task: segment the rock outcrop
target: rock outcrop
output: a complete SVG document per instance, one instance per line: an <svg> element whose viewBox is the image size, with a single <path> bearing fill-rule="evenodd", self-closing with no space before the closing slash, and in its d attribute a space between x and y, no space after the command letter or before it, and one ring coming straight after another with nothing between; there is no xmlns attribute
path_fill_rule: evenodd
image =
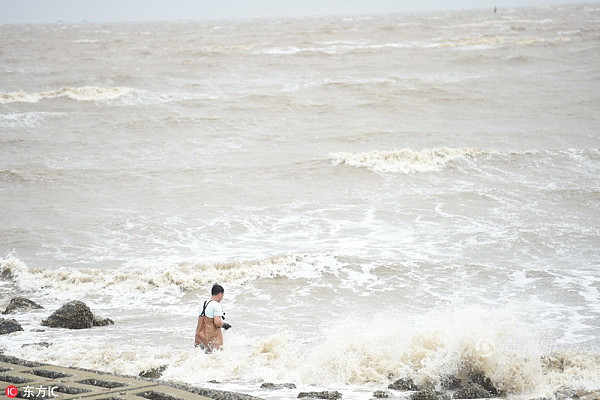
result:
<svg viewBox="0 0 600 400"><path fill-rule="evenodd" d="M461 388L456 391L453 396L454 399L474 399L489 398L493 396L490 391L487 390L477 383L470 382Z"/></svg>
<svg viewBox="0 0 600 400"><path fill-rule="evenodd" d="M342 394L340 392L336 391L324 391L320 392L300 392L298 396L298 398L310 398L314 399L335 400L340 399L342 398Z"/></svg>
<svg viewBox="0 0 600 400"><path fill-rule="evenodd" d="M54 328L81 329L90 328L94 326L104 326L114 324L113 320L99 318L95 316L90 309L84 302L78 301L71 301L62 306L47 318L42 321L42 325Z"/></svg>
<svg viewBox="0 0 600 400"><path fill-rule="evenodd" d="M27 299L23 297L17 297L10 300L9 304L6 308L3 314L8 314L21 311L28 311L32 309L42 309L43 307L31 300Z"/></svg>
<svg viewBox="0 0 600 400"><path fill-rule="evenodd" d="M23 329L21 325L14 319L8 319L0 318L0 335L2 335L11 333L19 331L23 331Z"/></svg>
<svg viewBox="0 0 600 400"><path fill-rule="evenodd" d="M421 389L415 384L414 383L412 379L400 378L388 386L389 389L405 391L417 391Z"/></svg>
<svg viewBox="0 0 600 400"><path fill-rule="evenodd" d="M446 397L442 394L432 390L422 390L412 394L409 398L411 400L444 400Z"/></svg>
<svg viewBox="0 0 600 400"><path fill-rule="evenodd" d="M167 365L163 365L161 366L142 371L139 373L139 377L141 377L151 379L157 379L161 377L163 372L167 369Z"/></svg>
<svg viewBox="0 0 600 400"><path fill-rule="evenodd" d="M411 400L436 400L447 398L452 394L452 399L463 399L486 398L498 397L504 394L495 387L490 379L480 372L472 372L460 374L460 378L456 376L447 376L441 383L442 388L448 391L443 393L435 391L433 385L421 387L414 383L412 379L404 378L398 379L388 386L389 389L404 391L415 391L410 396Z"/></svg>
<svg viewBox="0 0 600 400"><path fill-rule="evenodd" d="M373 398L377 399L381 399L388 398L392 397L391 393L387 391L382 390L378 390L373 393Z"/></svg>
<svg viewBox="0 0 600 400"><path fill-rule="evenodd" d="M262 384L261 385L261 389L272 390L293 389L297 388L295 387L297 386L293 383L288 383L278 384L266 382Z"/></svg>

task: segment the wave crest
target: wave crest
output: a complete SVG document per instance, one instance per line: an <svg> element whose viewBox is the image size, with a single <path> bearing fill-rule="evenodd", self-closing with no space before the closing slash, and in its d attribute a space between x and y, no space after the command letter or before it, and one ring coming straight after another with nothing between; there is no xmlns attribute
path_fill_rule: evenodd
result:
<svg viewBox="0 0 600 400"><path fill-rule="evenodd" d="M329 157L336 166L341 164L359 168L366 168L374 172L387 173L396 173L407 174L423 172L431 172L440 171L451 162L471 158L477 155L485 152L467 148L442 148L428 149L417 151L407 148L393 151L375 151L356 153L341 152L335 153L330 153Z"/></svg>
<svg viewBox="0 0 600 400"><path fill-rule="evenodd" d="M19 102L36 103L44 99L65 98L80 101L103 101L112 100L127 95L134 90L127 87L108 87L84 86L82 87L65 87L55 90L33 93L24 92L22 91L0 94L0 104L6 104Z"/></svg>
<svg viewBox="0 0 600 400"><path fill-rule="evenodd" d="M301 270L307 265L312 265L311 257L303 256L282 255L259 260L239 261L209 264L181 264L173 266L145 266L130 270L116 270L63 267L53 269L47 268L33 268L29 266L10 253L5 259L0 259L0 277L12 280L21 291L37 291L41 288L52 291L52 294L58 297L71 297L75 294L82 296L93 293L120 297L123 293L142 294L151 297L177 296L184 292L204 288L213 283L218 282L233 286L238 286L262 278L270 278L282 275L289 275Z"/></svg>
<svg viewBox="0 0 600 400"><path fill-rule="evenodd" d="M50 117L61 117L67 114L66 113L56 112L27 112L25 113L18 113L6 114L0 115L0 127L5 128L28 128L35 127L39 125L46 119Z"/></svg>
<svg viewBox="0 0 600 400"><path fill-rule="evenodd" d="M422 320L408 317L399 319L380 313L372 316L371 329L365 329L363 319L354 315L336 320L324 339L313 343L301 344L288 332L281 332L254 340L228 342L228 347L217 356L223 368L211 369L208 360L203 355L190 352L171 363L163 376L168 379L181 379L193 384L201 384L197 377L202 375L204 380L257 380L295 382L329 387L339 385L362 385L370 383L387 384L398 378L409 378L422 387L445 391L446 385L456 379L464 379L477 374L487 377L496 388L510 395L550 396L563 385L593 389L600 383L600 356L579 351L547 354L530 328L516 320L509 310L488 310L474 306L460 309L448 310L443 314L428 313ZM567 364L572 370L560 369Z"/></svg>

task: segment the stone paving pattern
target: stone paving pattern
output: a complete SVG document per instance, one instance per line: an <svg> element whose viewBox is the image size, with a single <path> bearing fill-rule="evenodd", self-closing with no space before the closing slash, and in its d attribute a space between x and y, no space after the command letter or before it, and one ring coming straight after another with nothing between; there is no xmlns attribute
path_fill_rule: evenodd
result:
<svg viewBox="0 0 600 400"><path fill-rule="evenodd" d="M5 391L8 386L15 385L20 391L15 399L55 399L66 400L70 399L103 400L184 400L244 400L257 399L256 397L230 392L198 388L181 384L174 384L146 379L116 375L95 371L57 366L27 361L0 354L0 397L5 398ZM55 396L50 395L51 389Z"/></svg>

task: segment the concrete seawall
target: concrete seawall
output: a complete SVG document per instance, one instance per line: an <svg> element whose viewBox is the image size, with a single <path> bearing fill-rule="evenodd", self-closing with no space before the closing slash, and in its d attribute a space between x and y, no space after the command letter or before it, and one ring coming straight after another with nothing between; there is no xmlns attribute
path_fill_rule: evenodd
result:
<svg viewBox="0 0 600 400"><path fill-rule="evenodd" d="M57 366L28 361L0 354L0 395L20 399L67 399L106 400L250 400L258 399L257 397L231 392L206 389L180 384L134 377L122 376L96 371Z"/></svg>

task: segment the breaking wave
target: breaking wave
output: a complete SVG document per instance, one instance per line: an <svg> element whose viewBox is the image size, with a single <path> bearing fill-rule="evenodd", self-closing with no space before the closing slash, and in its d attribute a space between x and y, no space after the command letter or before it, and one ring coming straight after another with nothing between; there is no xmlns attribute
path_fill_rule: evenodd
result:
<svg viewBox="0 0 600 400"><path fill-rule="evenodd" d="M255 52L256 54L277 55L297 55L306 53L310 54L314 53L318 54L335 55L357 52L363 52L419 48L423 49L436 48L450 48L483 49L504 46L523 46L523 47L558 43L571 41L570 37L555 37L551 38L533 37L526 37L520 38L498 35L487 35L479 37L454 37L437 39L425 41L388 42L378 43L359 41L335 41L315 43L311 46L300 47L294 46L287 46L266 48Z"/></svg>
<svg viewBox="0 0 600 400"><path fill-rule="evenodd" d="M312 46L299 47L295 46L289 46L266 48L255 52L255 54L278 55L288 55L315 54L336 55L357 52L371 52L388 50L409 49L452 48L475 49L484 49L505 46L516 46L523 47L543 45L565 42L570 42L572 38L563 36L549 38L535 37L527 37L517 38L508 36L496 35L487 35L479 37L454 37L437 39L426 41L416 41L396 42L372 43L361 41L337 41L316 43Z"/></svg>
<svg viewBox="0 0 600 400"><path fill-rule="evenodd" d="M47 99L65 98L70 100L91 102L95 101L104 102L109 102L117 100L123 105L139 105L165 103L192 100L200 100L207 99L211 100L218 99L219 95L209 91L193 92L188 92L176 90L169 92L158 92L118 86L114 87L83 86L81 87L65 87L55 90L31 93L22 91L7 93L0 93L0 104L6 104L23 102L24 103L35 103ZM35 118L35 115L13 115L0 118L0 123L4 122L9 123L14 120L24 119L24 117Z"/></svg>
<svg viewBox="0 0 600 400"><path fill-rule="evenodd" d="M482 49L500 46L524 46L522 47L532 46L552 44L562 42L569 42L571 38L565 37L548 38L532 37L528 37L516 38L498 35L490 35L492 36L474 37L468 37L450 38L440 42L434 42L429 44L429 47L449 47L449 48Z"/></svg>
<svg viewBox="0 0 600 400"><path fill-rule="evenodd" d="M418 46L413 43L373 43L346 41L336 41L332 42L315 43L315 46L309 47L298 47L294 46L280 47L264 49L256 54L279 55L292 55L306 53L320 53L329 55L350 53L356 51L376 51L384 49L393 49L414 47Z"/></svg>
<svg viewBox="0 0 600 400"><path fill-rule="evenodd" d="M21 292L51 290L53 296L68 298L78 295L83 298L88 294L118 296L129 293L133 296L141 294L151 298L178 296L187 291L203 288L215 282L223 283L229 286L238 286L262 278L271 278L279 276L292 276L322 264L316 258L325 256L304 256L284 255L258 260L235 261L226 263L169 265L165 266L145 266L128 270L121 269L117 270L63 267L57 268L32 268L10 253L5 259L0 259L0 277L11 280ZM331 265L337 262L331 258L327 264Z"/></svg>
<svg viewBox="0 0 600 400"><path fill-rule="evenodd" d="M34 93L22 92L24 91L0 94L0 104L6 104L19 102L32 103L36 103L44 99L65 98L80 101L102 101L113 100L120 97L125 96L131 93L133 89L126 87L106 87L84 86L82 87L65 87L55 90Z"/></svg>
<svg viewBox="0 0 600 400"><path fill-rule="evenodd" d="M236 390L235 382L291 382L301 385L319 386L351 391L353 387L370 387L383 389L396 378L411 378L417 385L442 391L451 381L479 373L490 380L493 385L508 396L520 395L552 397L555 391L566 387L576 390L595 390L600 384L600 355L576 350L547 352L532 332L513 318L508 310L491 310L474 306L440 313L427 313L420 317L400 319L380 314L370 316L369 328L365 328L363 317L349 316L330 324L331 328L311 343L303 343L296 340L291 332L280 331L268 336L256 336L249 332L228 336L224 350L208 356L201 350L165 342L149 347L144 343L117 347L106 338L100 347L97 340L81 343L74 349L68 341L45 348L25 347L13 350L18 357L136 376L141 370L166 365L162 378L197 385L205 385L211 381L219 381L227 390Z"/></svg>
<svg viewBox="0 0 600 400"><path fill-rule="evenodd" d="M46 119L50 117L60 117L66 115L66 113L56 112L26 112L24 113L18 113L4 114L0 115L0 127L7 128L28 128L35 127L41 124Z"/></svg>
<svg viewBox="0 0 600 400"><path fill-rule="evenodd" d="M417 385L443 391L451 381L479 373L488 378L497 389L509 395L549 396L562 387L592 390L600 385L600 355L578 351L547 352L532 332L513 318L508 311L484 309L475 306L449 311L443 315L429 313L420 320L391 318L380 314L370 317L369 328L365 328L363 317L355 316L336 322L324 338L304 346L293 339L290 333L280 333L243 343L235 342L210 359L194 351L170 364L163 377L169 379L183 379L194 384L201 384L197 377L203 376L203 380L263 380L318 385L329 387L372 384L386 386L392 380L399 378L411 378ZM210 368L210 362L225 366L218 371Z"/></svg>
<svg viewBox="0 0 600 400"><path fill-rule="evenodd" d="M327 365L326 372L312 370L310 381L318 381L318 377L325 375L328 382L349 382L361 384L369 382L385 382L391 376L411 379L420 386L442 390L447 383L455 378L461 379L475 372L480 373L491 380L495 387L508 394L525 394L550 395L549 389L555 390L564 385L580 388L595 389L600 382L600 356L579 351L549 353L550 345L541 341L530 327L517 320L509 308L500 307L493 309L474 305L456 309L426 313L422 316L409 316L401 318L385 315L376 315L372 321L372 329L365 329L354 317L340 323L329 334L326 340L309 355L308 365ZM552 367L554 360L562 357L569 360L575 373L565 371L561 374Z"/></svg>
<svg viewBox="0 0 600 400"><path fill-rule="evenodd" d="M391 151L373 151L357 153L340 152L336 153L330 153L329 156L335 166L340 164L358 168L366 168L372 171L382 173L395 173L408 174L424 172L431 172L440 171L450 163L459 160L463 160L471 158L479 154L490 154L487 152L466 148L444 148L428 149L417 151L408 148Z"/></svg>

